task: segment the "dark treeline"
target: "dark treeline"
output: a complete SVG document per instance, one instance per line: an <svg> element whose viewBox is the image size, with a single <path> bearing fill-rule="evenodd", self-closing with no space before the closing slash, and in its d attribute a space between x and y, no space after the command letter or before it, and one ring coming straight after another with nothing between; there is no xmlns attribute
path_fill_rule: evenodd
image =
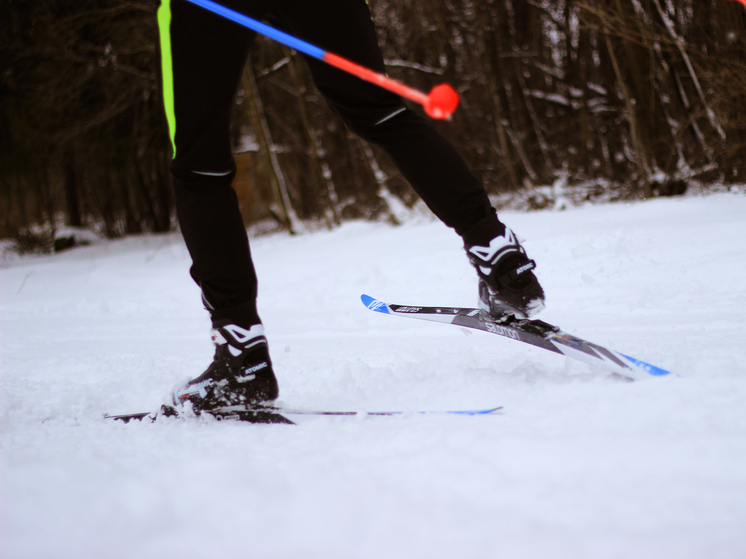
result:
<svg viewBox="0 0 746 559"><path fill-rule="evenodd" d="M628 198L680 193L691 180L706 184L746 181L746 163L746 10L735 2L713 0L369 0L390 76L426 91L439 82L450 82L461 94L461 106L450 123L434 123L456 145L491 193L505 193L563 180ZM132 2L120 0L0 0L0 238L71 226L92 227L109 236L171 230L176 225L168 173L170 146L161 107L155 0ZM394 196L411 205L415 194L382 153L351 135L314 88L301 56L281 45L259 37L251 56L235 106L234 142L239 172L235 185L247 223L266 219L291 230L296 220L313 220L332 225L347 218L394 218L388 206Z"/></svg>

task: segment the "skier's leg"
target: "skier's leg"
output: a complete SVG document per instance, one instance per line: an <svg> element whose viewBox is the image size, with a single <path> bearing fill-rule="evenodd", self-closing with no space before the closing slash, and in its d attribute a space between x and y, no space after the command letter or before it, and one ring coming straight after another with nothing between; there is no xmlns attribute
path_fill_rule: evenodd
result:
<svg viewBox="0 0 746 559"><path fill-rule="evenodd" d="M441 136L426 120L407 108L399 96L332 67L315 59L306 57L317 87L353 132L387 152L421 198L442 221L462 235L482 218L493 221L501 232L485 190L450 143ZM288 31L313 44L384 74L385 68L368 6L364 0L326 0L315 2L304 0L285 0L268 9Z"/></svg>
<svg viewBox="0 0 746 559"><path fill-rule="evenodd" d="M352 130L364 139L379 146L390 155L401 172L436 216L462 236L470 259L480 278L480 304L495 316L506 312L523 316L535 314L543 307L544 294L533 272L534 265L513 235L498 219L483 186L473 175L464 161L449 142L433 128L431 123L407 108L399 96L338 70L310 57L306 57L316 85ZM368 6L363 0L326 0L315 2L303 0L283 0L270 8L270 13L292 33L309 42L381 73L386 71Z"/></svg>
<svg viewBox="0 0 746 559"><path fill-rule="evenodd" d="M212 337L215 347L215 357L205 373L173 390L174 405L190 402L196 411L213 409L229 405L249 405L275 399L278 391L261 323L256 310L257 280L250 254L248 240L235 193L231 185L235 172L230 143L230 118L234 98L255 33L182 0L163 0L158 15L161 40L164 101L174 153L171 169L180 226L193 262L190 274L202 288L203 299L210 310L213 324ZM237 8L253 8L260 12L259 2L245 0Z"/></svg>
<svg viewBox="0 0 746 559"><path fill-rule="evenodd" d="M214 319L230 319L246 327L258 322L255 306L257 281L250 255L247 236L239 210L236 195L231 186L235 172L230 143L230 118L233 101L254 33L183 0L163 0L159 13L163 67L164 100L175 154L171 167L180 227L193 261L191 274L202 289L206 304L210 306Z"/></svg>

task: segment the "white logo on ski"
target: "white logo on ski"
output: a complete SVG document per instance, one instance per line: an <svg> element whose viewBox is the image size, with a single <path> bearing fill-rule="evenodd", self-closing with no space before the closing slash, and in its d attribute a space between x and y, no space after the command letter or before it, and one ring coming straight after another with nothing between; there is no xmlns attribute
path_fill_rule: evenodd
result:
<svg viewBox="0 0 746 559"><path fill-rule="evenodd" d="M520 340L519 335L513 330L509 328L495 324L491 322L485 322L485 326L487 331L506 337L516 340Z"/></svg>

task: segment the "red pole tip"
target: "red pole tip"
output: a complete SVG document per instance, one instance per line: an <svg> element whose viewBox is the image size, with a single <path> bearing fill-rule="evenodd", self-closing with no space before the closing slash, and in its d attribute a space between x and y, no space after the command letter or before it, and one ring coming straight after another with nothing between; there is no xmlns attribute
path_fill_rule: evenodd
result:
<svg viewBox="0 0 746 559"><path fill-rule="evenodd" d="M746 0L734 0L738 2L739 2L745 6L746 6Z"/></svg>
<svg viewBox="0 0 746 559"><path fill-rule="evenodd" d="M455 90L448 84L439 84L434 87L427 96L427 100L424 106L425 111L427 115L434 119L446 120L450 119L451 114L456 110L459 102L459 97Z"/></svg>

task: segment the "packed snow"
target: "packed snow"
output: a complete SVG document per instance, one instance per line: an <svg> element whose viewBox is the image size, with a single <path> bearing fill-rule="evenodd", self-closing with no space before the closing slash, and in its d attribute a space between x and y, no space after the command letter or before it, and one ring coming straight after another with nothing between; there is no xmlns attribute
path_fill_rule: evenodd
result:
<svg viewBox="0 0 746 559"><path fill-rule="evenodd" d="M188 273L189 257L179 234L111 240L49 256L5 257L0 268L0 319L2 383L0 555L5 558L461 558L744 558L746 554L746 195L728 193L532 213L502 212L501 216L523 239L548 297L542 319L575 334L677 373L630 383L592 366L491 334L371 313L359 302L362 293L399 304L474 306L477 282L456 235L434 219L416 213L400 227L353 221L336 229L292 236L277 234L251 239L260 282L259 304L281 388L281 402L291 406L362 412L350 418L313 418L295 426L174 419L125 424L103 419L103 414L155 410L175 383L202 372L212 358L208 317ZM440 415L366 416L364 411L475 409L502 405L501 414L473 417Z"/></svg>

